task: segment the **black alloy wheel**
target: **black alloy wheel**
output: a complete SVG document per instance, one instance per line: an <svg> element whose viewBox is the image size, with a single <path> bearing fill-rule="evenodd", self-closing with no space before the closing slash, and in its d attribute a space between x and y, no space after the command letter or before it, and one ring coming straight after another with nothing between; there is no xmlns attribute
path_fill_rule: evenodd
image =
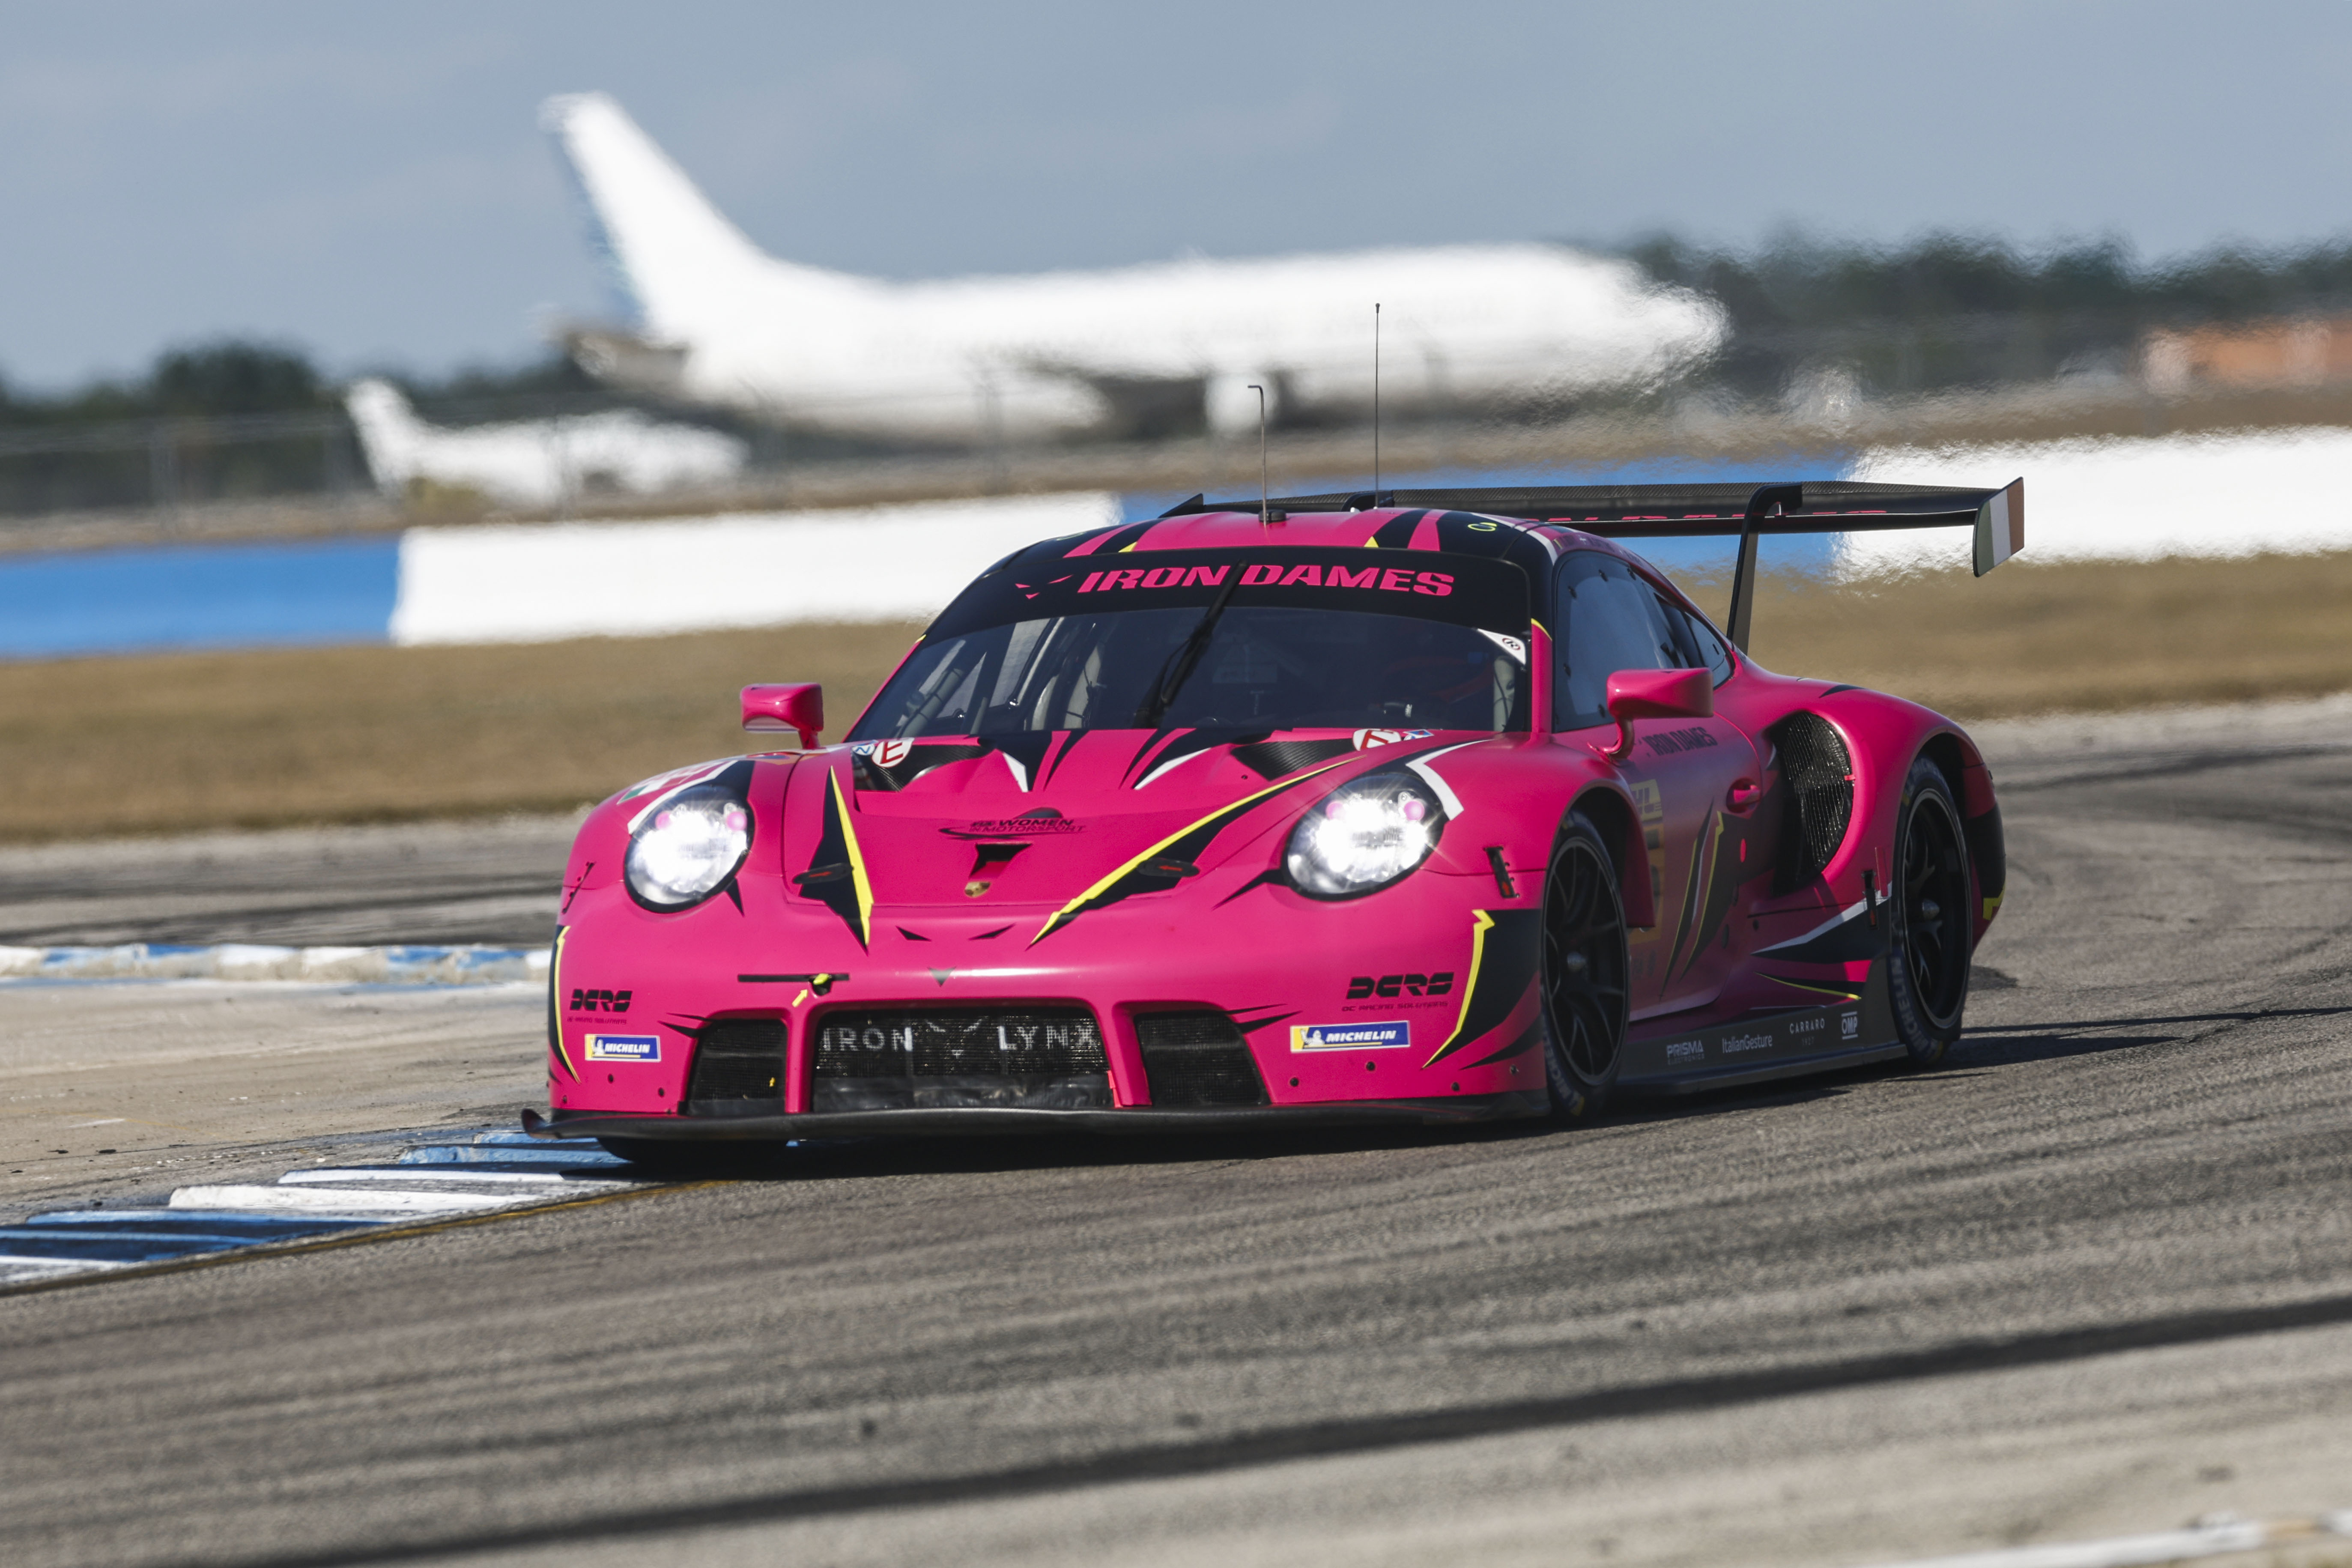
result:
<svg viewBox="0 0 2352 1568"><path fill-rule="evenodd" d="M1896 832L1896 869L1892 894L1894 931L1890 993L1898 1030L1914 1063L1924 1066L1939 1062L1960 1034L1969 985L1973 934L1969 906L1971 880L1960 817L1948 781L1931 760L1916 758L1907 777Z"/></svg>
<svg viewBox="0 0 2352 1568"><path fill-rule="evenodd" d="M1580 813L1571 812L1563 825L1548 869L1544 891L1541 990L1546 1036L1545 1069L1555 1117L1569 1121L1600 1114L1621 1069L1629 1005L1627 934L1615 861L1594 826Z"/></svg>

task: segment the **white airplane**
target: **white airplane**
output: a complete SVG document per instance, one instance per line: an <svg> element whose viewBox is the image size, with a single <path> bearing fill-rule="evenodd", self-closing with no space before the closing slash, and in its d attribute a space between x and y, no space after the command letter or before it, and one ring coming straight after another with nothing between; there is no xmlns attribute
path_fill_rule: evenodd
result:
<svg viewBox="0 0 2352 1568"><path fill-rule="evenodd" d="M451 429L421 421L398 389L381 380L365 378L346 389L345 402L376 484L388 494L399 495L416 479L471 489L501 501L524 506L555 506L586 490L608 489L646 493L684 485L721 483L740 474L748 455L744 443L723 434L684 425L658 423L637 411L626 410Z"/></svg>
<svg viewBox="0 0 2352 1568"><path fill-rule="evenodd" d="M1721 308L1689 291L1650 285L1633 265L1540 244L1401 248L1233 261L1200 258L1107 270L899 283L811 268L766 256L729 222L609 96L593 93L549 99L541 116L585 194L594 238L635 317L626 330L575 328L565 340L585 370L614 383L837 431L952 442L1150 428L1196 413L1219 434L1255 430L1262 386L1273 418L1361 417L1373 406L1374 304L1381 305L1382 408L1405 415L1535 404L1599 389L1661 383L1714 352L1727 330Z"/></svg>

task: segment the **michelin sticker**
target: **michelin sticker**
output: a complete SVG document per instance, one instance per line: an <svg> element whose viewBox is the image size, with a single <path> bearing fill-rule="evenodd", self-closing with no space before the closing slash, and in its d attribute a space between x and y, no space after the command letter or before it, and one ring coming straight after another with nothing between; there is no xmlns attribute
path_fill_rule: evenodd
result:
<svg viewBox="0 0 2352 1568"><path fill-rule="evenodd" d="M1296 1052L1409 1047L1412 1028L1407 1021L1336 1025L1297 1026L1291 1026L1291 1049Z"/></svg>
<svg viewBox="0 0 2352 1568"><path fill-rule="evenodd" d="M587 1060L648 1063L661 1060L658 1036L592 1034L587 1038L585 1056Z"/></svg>

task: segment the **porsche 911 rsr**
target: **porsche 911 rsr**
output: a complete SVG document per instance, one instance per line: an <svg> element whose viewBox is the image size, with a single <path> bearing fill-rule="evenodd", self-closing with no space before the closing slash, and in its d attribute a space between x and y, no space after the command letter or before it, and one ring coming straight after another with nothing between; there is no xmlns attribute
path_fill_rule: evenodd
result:
<svg viewBox="0 0 2352 1568"><path fill-rule="evenodd" d="M983 573L932 625L840 742L821 745L822 694L805 685L745 689L745 727L802 742L647 779L594 809L566 868L550 998L549 1114L531 1129L648 1156L677 1142L902 1131L1102 1131L1591 1114L1615 1091L1737 1084L1856 1063L1937 1060L1961 1031L1971 952L2001 902L2000 819L1983 760L1958 725L1900 697L1766 671L1744 652L1759 537L1885 527L1973 526L1979 573L2022 545L2022 484L1981 492L1863 484L1445 492L1181 506L1164 517L1024 549ZM1742 540L1727 633L1620 541L1710 532Z"/></svg>

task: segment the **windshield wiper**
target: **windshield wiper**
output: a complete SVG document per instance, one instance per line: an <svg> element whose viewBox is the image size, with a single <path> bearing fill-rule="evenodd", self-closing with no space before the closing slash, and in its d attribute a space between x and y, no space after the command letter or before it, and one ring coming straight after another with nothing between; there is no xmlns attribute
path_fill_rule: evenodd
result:
<svg viewBox="0 0 2352 1568"><path fill-rule="evenodd" d="M1240 584L1242 573L1237 563L1230 578L1184 641L1171 655L1156 680L1150 696L1138 709L1131 724L1136 729L1154 729L1200 661L1217 623Z"/></svg>

